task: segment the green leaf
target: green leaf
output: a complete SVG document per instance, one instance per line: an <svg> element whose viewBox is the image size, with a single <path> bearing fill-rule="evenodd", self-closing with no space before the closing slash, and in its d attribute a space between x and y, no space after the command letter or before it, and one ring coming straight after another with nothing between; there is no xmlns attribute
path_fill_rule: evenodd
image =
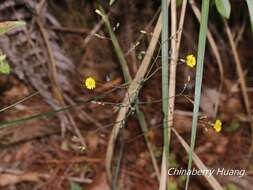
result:
<svg viewBox="0 0 253 190"><path fill-rule="evenodd" d="M112 4L116 1L114 0L110 0L109 5L112 6Z"/></svg>
<svg viewBox="0 0 253 190"><path fill-rule="evenodd" d="M231 7L229 0L215 0L216 7L218 11L224 18L228 19L230 17Z"/></svg>
<svg viewBox="0 0 253 190"><path fill-rule="evenodd" d="M251 28L253 34L253 1L251 0L246 0L249 11L250 16Z"/></svg>
<svg viewBox="0 0 253 190"><path fill-rule="evenodd" d="M0 62L4 61L6 59L6 55L5 54L1 54L1 51L0 53Z"/></svg>
<svg viewBox="0 0 253 190"><path fill-rule="evenodd" d="M178 166L178 162L177 162L175 154L171 153L169 159L168 158L168 163L170 163L170 167L173 168L177 168Z"/></svg>
<svg viewBox="0 0 253 190"><path fill-rule="evenodd" d="M231 183L227 185L226 190L237 190L237 187L233 184Z"/></svg>
<svg viewBox="0 0 253 190"><path fill-rule="evenodd" d="M229 128L226 130L229 132L233 132L237 130L239 127L240 129L240 123L237 121L233 121L229 124Z"/></svg>
<svg viewBox="0 0 253 190"><path fill-rule="evenodd" d="M11 69L10 68L10 67L7 61L5 60L1 62L0 63L0 73L5 74L9 74Z"/></svg>
<svg viewBox="0 0 253 190"><path fill-rule="evenodd" d="M71 182L70 186L70 190L82 190L82 189L77 183Z"/></svg>
<svg viewBox="0 0 253 190"><path fill-rule="evenodd" d="M177 183L173 181L170 181L168 185L168 188L166 189L171 190L178 190Z"/></svg>
<svg viewBox="0 0 253 190"><path fill-rule="evenodd" d="M183 0L176 0L176 5L179 6L182 4Z"/></svg>
<svg viewBox="0 0 253 190"><path fill-rule="evenodd" d="M1 50L0 52L0 73L5 74L9 74L11 69L10 68L10 67L6 59L6 55L4 54L2 54Z"/></svg>
<svg viewBox="0 0 253 190"><path fill-rule="evenodd" d="M26 23L23 21L6 21L4 22L0 22L0 35L1 35L16 28L17 27L24 26Z"/></svg>
<svg viewBox="0 0 253 190"><path fill-rule="evenodd" d="M176 3L178 8L180 5L182 5L183 1L184 0L177 0Z"/></svg>
<svg viewBox="0 0 253 190"><path fill-rule="evenodd" d="M186 178L186 176L185 175L181 175L181 177L180 175L178 179L179 183L180 184L181 184L185 182Z"/></svg>

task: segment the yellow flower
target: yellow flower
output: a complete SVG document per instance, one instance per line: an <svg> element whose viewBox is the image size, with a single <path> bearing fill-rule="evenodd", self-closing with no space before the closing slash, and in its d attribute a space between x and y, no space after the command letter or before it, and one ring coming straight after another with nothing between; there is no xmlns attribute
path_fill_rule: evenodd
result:
<svg viewBox="0 0 253 190"><path fill-rule="evenodd" d="M96 87L96 82L94 78L90 77L89 77L85 79L85 85L87 89L92 90Z"/></svg>
<svg viewBox="0 0 253 190"><path fill-rule="evenodd" d="M214 124L213 126L214 130L218 133L221 131L222 127L222 122L218 119L217 119Z"/></svg>
<svg viewBox="0 0 253 190"><path fill-rule="evenodd" d="M194 55L192 54L190 54L186 56L186 62L187 66L191 67L192 69L196 64L196 59Z"/></svg>

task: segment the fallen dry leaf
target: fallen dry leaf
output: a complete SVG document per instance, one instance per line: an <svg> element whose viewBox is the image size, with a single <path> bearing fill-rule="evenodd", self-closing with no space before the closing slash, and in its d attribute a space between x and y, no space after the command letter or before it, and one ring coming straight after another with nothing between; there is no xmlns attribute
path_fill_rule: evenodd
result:
<svg viewBox="0 0 253 190"><path fill-rule="evenodd" d="M220 94L219 93L216 89L207 88L202 90L204 91L202 92L200 106L203 111L207 116L212 118L215 117L215 105L218 99Z"/></svg>

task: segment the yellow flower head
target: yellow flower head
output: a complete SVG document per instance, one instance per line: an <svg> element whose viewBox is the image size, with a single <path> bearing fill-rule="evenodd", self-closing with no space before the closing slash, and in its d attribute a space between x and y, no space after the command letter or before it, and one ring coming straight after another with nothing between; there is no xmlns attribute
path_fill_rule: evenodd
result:
<svg viewBox="0 0 253 190"><path fill-rule="evenodd" d="M96 82L94 78L90 77L89 77L85 79L85 85L87 89L92 90L96 87Z"/></svg>
<svg viewBox="0 0 253 190"><path fill-rule="evenodd" d="M222 127L222 122L218 119L217 119L214 124L213 126L214 130L218 133L221 131Z"/></svg>
<svg viewBox="0 0 253 190"><path fill-rule="evenodd" d="M186 62L187 66L191 67L192 69L196 64L196 59L194 55L192 54L190 54L186 56Z"/></svg>

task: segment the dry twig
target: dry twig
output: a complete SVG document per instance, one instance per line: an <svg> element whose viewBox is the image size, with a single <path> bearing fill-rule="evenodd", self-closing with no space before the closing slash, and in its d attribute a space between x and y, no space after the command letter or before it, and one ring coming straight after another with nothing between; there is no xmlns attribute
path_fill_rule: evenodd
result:
<svg viewBox="0 0 253 190"><path fill-rule="evenodd" d="M246 82L241 64L238 52L236 49L235 43L233 37L232 38L232 33L226 21L224 20L225 27L227 34L234 58L236 66L237 73L238 75L241 88L244 102L248 116L250 121L251 131L251 146L249 152L249 160L251 156L253 151L253 119L250 107L250 103L249 98L247 93L247 89Z"/></svg>
<svg viewBox="0 0 253 190"><path fill-rule="evenodd" d="M122 126L124 126L124 122L127 116L131 104L135 101L139 91L146 72L148 68L157 44L159 39L157 36L159 36L161 32L162 22L161 15L160 15L154 30L153 35L146 53L141 65L137 72L135 77L131 83L129 87L122 103L124 105L128 105L130 106L125 106L121 107L118 113L115 124L111 133L106 154L106 170L109 181L112 177L111 170L111 163L114 151L115 144L119 131Z"/></svg>

